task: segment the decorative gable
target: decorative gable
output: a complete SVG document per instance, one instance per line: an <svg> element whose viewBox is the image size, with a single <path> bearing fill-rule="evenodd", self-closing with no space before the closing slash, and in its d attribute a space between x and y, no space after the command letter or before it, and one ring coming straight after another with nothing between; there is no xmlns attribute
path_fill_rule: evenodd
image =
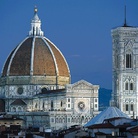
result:
<svg viewBox="0 0 138 138"><path fill-rule="evenodd" d="M94 85L84 80L81 80L77 82L76 83L67 85L67 92L89 92L94 91L92 92L96 91L95 92L99 89L99 85Z"/></svg>

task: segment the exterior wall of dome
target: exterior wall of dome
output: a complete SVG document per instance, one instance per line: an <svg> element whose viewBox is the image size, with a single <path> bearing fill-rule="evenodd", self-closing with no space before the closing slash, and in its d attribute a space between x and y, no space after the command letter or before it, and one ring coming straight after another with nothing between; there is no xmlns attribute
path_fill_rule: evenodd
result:
<svg viewBox="0 0 138 138"><path fill-rule="evenodd" d="M30 84L28 83L35 84L49 84L54 85L52 84L59 85L65 85L70 83L70 73L67 62L66 61L64 57L58 48L49 40L45 37L41 36L33 36L29 37L28 37L12 51L7 60L4 66L2 73L2 81L3 83L14 84Z"/></svg>

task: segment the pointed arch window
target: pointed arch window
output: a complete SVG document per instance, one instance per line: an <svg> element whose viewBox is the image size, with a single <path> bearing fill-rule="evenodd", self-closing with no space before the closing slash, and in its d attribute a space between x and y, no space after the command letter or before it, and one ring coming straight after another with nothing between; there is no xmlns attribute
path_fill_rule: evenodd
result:
<svg viewBox="0 0 138 138"><path fill-rule="evenodd" d="M132 68L132 55L130 54L126 54L126 68Z"/></svg>
<svg viewBox="0 0 138 138"><path fill-rule="evenodd" d="M133 83L131 81L130 86L130 90L133 90Z"/></svg>
<svg viewBox="0 0 138 138"><path fill-rule="evenodd" d="M126 111L128 111L128 104L126 104Z"/></svg>
<svg viewBox="0 0 138 138"><path fill-rule="evenodd" d="M128 82L126 82L125 85L125 90L128 90Z"/></svg>
<svg viewBox="0 0 138 138"><path fill-rule="evenodd" d="M131 111L135 110L134 109L134 107L132 103L131 105Z"/></svg>

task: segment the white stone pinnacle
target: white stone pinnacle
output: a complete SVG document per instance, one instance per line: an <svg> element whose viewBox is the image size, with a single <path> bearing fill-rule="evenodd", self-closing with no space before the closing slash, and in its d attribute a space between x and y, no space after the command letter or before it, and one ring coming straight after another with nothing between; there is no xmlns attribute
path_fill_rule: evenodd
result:
<svg viewBox="0 0 138 138"><path fill-rule="evenodd" d="M42 30L41 32L41 21L38 16L37 13L37 9L35 6L34 12L34 16L31 22L31 31L29 31L29 35L32 36L43 36L44 34Z"/></svg>

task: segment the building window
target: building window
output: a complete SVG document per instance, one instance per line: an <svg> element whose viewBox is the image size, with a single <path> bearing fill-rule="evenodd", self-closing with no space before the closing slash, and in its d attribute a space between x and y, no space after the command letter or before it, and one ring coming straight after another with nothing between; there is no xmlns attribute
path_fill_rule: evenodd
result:
<svg viewBox="0 0 138 138"><path fill-rule="evenodd" d="M22 111L22 108L20 107L18 107L18 111Z"/></svg>
<svg viewBox="0 0 138 138"><path fill-rule="evenodd" d="M68 102L70 102L70 98L68 98Z"/></svg>
<svg viewBox="0 0 138 138"><path fill-rule="evenodd" d="M51 110L53 110L53 101L51 101Z"/></svg>
<svg viewBox="0 0 138 138"><path fill-rule="evenodd" d="M95 108L97 108L97 104L95 104Z"/></svg>
<svg viewBox="0 0 138 138"><path fill-rule="evenodd" d="M133 111L133 104L131 104L131 111Z"/></svg>
<svg viewBox="0 0 138 138"><path fill-rule="evenodd" d="M97 99L95 99L95 102L97 102Z"/></svg>
<svg viewBox="0 0 138 138"><path fill-rule="evenodd" d="M130 83L130 90L133 90L133 83Z"/></svg>
<svg viewBox="0 0 138 138"><path fill-rule="evenodd" d="M35 108L37 108L37 102L35 105Z"/></svg>
<svg viewBox="0 0 138 138"><path fill-rule="evenodd" d="M68 108L70 108L70 104L68 104Z"/></svg>
<svg viewBox="0 0 138 138"><path fill-rule="evenodd" d="M125 90L128 90L128 82L126 82L125 85Z"/></svg>
<svg viewBox="0 0 138 138"><path fill-rule="evenodd" d="M16 108L14 106L13 108L13 112L16 112Z"/></svg>
<svg viewBox="0 0 138 138"><path fill-rule="evenodd" d="M128 104L126 104L126 111L128 111Z"/></svg>
<svg viewBox="0 0 138 138"><path fill-rule="evenodd" d="M20 96L23 92L23 89L24 88L20 87L17 89L17 92Z"/></svg>
<svg viewBox="0 0 138 138"><path fill-rule="evenodd" d="M41 89L42 94L43 93L46 93L48 91L47 88L46 89L45 87Z"/></svg>
<svg viewBox="0 0 138 138"><path fill-rule="evenodd" d="M63 105L62 100L60 104L62 108Z"/></svg>
<svg viewBox="0 0 138 138"><path fill-rule="evenodd" d="M132 68L132 59L131 54L126 54L126 68Z"/></svg>

